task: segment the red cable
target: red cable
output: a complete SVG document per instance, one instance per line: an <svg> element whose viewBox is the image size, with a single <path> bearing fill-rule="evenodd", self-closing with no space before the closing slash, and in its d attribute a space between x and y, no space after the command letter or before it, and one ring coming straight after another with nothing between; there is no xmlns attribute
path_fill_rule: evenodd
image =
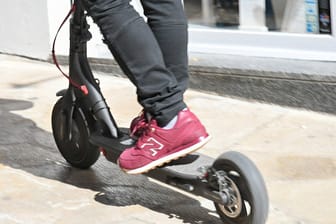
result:
<svg viewBox="0 0 336 224"><path fill-rule="evenodd" d="M55 48L57 37L61 29L70 16L76 9L76 8L75 4L72 4L72 6L70 10L65 18L58 29L54 38L52 48L52 56L54 63L60 72L68 79L71 84L72 85L82 91L84 95L86 95L88 94L88 90L86 86L87 85L80 85L70 78L70 76L65 73L61 68L57 60L55 52Z"/></svg>

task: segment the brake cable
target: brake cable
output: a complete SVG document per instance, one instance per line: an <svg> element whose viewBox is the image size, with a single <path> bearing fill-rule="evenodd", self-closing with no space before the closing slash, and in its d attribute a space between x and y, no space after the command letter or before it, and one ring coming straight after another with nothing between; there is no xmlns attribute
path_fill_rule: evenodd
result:
<svg viewBox="0 0 336 224"><path fill-rule="evenodd" d="M61 24L56 33L53 41L52 50L52 55L53 61L56 66L58 69L63 75L65 77L69 80L70 84L72 85L81 91L84 95L88 95L88 90L86 85L81 85L76 82L68 75L62 70L57 60L56 54L55 51L56 41L59 33L61 29L73 12L75 12L76 8L75 4L72 4L70 11L68 13Z"/></svg>

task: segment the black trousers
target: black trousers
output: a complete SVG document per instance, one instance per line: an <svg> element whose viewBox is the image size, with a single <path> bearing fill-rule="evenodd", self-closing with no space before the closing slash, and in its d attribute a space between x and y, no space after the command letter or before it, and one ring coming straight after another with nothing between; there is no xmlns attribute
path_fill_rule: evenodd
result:
<svg viewBox="0 0 336 224"><path fill-rule="evenodd" d="M144 110L152 115L157 120L159 125L163 126L169 122L179 111L186 107L182 97L188 85L187 21L181 0L141 0L147 20L147 22L138 14L130 4L130 0L82 0L85 7L88 13L99 27L107 45L123 71L133 83L137 89L138 102L143 106Z"/></svg>

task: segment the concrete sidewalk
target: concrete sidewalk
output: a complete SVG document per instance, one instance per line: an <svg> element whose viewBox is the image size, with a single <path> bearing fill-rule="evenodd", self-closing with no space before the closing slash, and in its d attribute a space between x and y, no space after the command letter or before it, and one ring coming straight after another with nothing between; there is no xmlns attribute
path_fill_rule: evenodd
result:
<svg viewBox="0 0 336 224"><path fill-rule="evenodd" d="M23 224L58 223L66 224L87 223L149 224L190 223L218 224L222 222L216 217L212 203L204 199L183 194L172 190L143 176L128 176L121 172L117 166L106 161L102 156L90 170L79 170L69 167L58 152L53 140L50 124L50 116L53 105L56 101L55 93L59 90L67 87L67 82L52 64L0 54L0 73L2 78L0 88L0 223L4 224L25 223ZM336 217L336 116L303 110L299 110L223 97L189 90L186 95L186 102L201 119L213 137L212 141L200 151L214 158L226 151L235 150L243 153L252 159L260 169L264 177L268 188L271 208L267 224L334 224ZM135 89L127 79L97 74L106 98L117 121L120 126L128 126L129 122L141 110L136 102Z"/></svg>

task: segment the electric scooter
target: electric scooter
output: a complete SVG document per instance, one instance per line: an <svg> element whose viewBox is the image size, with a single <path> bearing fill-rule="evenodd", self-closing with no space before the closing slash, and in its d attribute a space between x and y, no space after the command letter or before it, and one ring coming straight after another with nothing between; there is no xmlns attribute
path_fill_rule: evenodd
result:
<svg viewBox="0 0 336 224"><path fill-rule="evenodd" d="M67 89L59 91L56 95L60 97L52 109L52 129L54 138L59 151L68 163L77 168L86 169L93 165L102 153L107 160L115 163L122 152L133 145L136 140L131 137L127 128L120 128L113 117L101 91L98 80L94 77L87 58L87 43L91 37L85 11L79 0L73 0L72 7L67 17L71 16L70 33L69 77L63 72L69 79L69 85ZM213 201L217 212L224 224L264 224L267 220L269 204L267 190L262 176L253 162L241 153L229 151L214 159L204 155L196 153L191 154L150 171L144 175L181 190ZM55 44L54 40L53 51L53 57L56 65L60 69L54 52ZM55 40L60 29L62 24L56 35Z"/></svg>

